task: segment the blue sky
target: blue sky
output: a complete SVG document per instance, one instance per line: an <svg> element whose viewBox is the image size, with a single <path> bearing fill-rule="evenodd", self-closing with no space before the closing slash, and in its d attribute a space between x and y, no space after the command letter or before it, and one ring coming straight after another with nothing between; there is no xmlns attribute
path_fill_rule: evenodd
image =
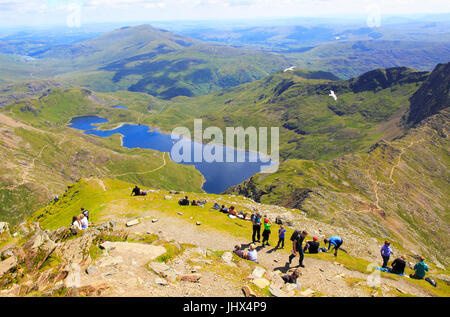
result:
<svg viewBox="0 0 450 317"><path fill-rule="evenodd" d="M67 24L68 18L75 25L93 23L168 20L237 19L250 19L274 17L311 17L324 16L345 17L351 14L367 15L380 13L382 15L400 15L450 12L450 0L299 0L0 0L0 26Z"/></svg>

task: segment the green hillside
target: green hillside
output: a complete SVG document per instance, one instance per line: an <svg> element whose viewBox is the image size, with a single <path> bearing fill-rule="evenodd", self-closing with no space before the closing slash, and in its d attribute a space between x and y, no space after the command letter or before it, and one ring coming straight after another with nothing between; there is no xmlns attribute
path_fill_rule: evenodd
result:
<svg viewBox="0 0 450 317"><path fill-rule="evenodd" d="M227 47L210 45L146 25L124 28L100 36L96 38L69 46L56 47L39 55L40 61L57 74L56 79L103 92L126 90L137 92L144 92L163 99L170 99L177 96L195 96L257 80L277 71L289 65L284 57L274 54Z"/></svg>
<svg viewBox="0 0 450 317"><path fill-rule="evenodd" d="M2 159L0 166L0 199L4 202L0 208L1 219L16 223L58 194L62 193L67 186L82 177L97 176L107 176L156 187L179 190L202 191L203 177L195 168L172 163L169 156L156 151L136 149L130 150L123 148L119 136L103 139L85 135L66 126L72 117L93 114L103 114L117 122L121 120L122 111L100 103L99 99L91 92L84 89L73 89L53 88L52 90L30 100L14 103L4 107L0 116ZM130 110L127 119L137 122L141 114L139 112Z"/></svg>

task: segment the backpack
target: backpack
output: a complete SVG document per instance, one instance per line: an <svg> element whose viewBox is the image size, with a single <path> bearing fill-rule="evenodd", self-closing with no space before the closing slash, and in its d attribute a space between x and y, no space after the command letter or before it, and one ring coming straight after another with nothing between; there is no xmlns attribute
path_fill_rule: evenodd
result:
<svg viewBox="0 0 450 317"><path fill-rule="evenodd" d="M296 230L295 230L293 234L291 236L290 240L293 241L297 240L298 236L300 233L300 231Z"/></svg>

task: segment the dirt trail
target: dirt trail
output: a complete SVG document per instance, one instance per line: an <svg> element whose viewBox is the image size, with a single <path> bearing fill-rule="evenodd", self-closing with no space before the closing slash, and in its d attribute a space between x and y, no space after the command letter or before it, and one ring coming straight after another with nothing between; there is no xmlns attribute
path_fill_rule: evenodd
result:
<svg viewBox="0 0 450 317"><path fill-rule="evenodd" d="M143 175L155 172L163 168L167 165L166 158L166 153L164 152L162 157L163 161L163 164L157 168L154 169L149 171L143 172L133 172L116 175L110 175L109 177L113 178L117 177L121 177L131 175Z"/></svg>
<svg viewBox="0 0 450 317"><path fill-rule="evenodd" d="M165 240L174 240L180 243L187 243L197 245L201 248L206 249L229 251L237 244L248 245L249 240L232 237L227 234L203 227L194 225L180 217L171 217L161 212L152 210L141 216L145 219L138 225L129 229L130 232L139 233L151 232L157 234ZM303 290L308 288L327 296L370 296L368 292L362 288L351 286L344 279L349 278L365 280L371 273L364 274L360 272L348 270L339 263L316 259L313 255L306 255L304 263L306 267L301 269L303 274L300 280ZM265 248L258 247L259 263L270 271L280 271L284 273L289 269L285 266L289 253L266 246ZM389 292L398 288L407 293L419 296L429 296L425 291L409 284L401 278L397 281L381 277L381 289L384 296L389 296ZM286 250L292 247L290 240L286 238ZM293 260L292 268L298 264L298 258ZM155 223L151 223L153 218L160 219Z"/></svg>
<svg viewBox="0 0 450 317"><path fill-rule="evenodd" d="M13 185L5 188L9 190L14 190L23 185L32 181L32 179L30 176L30 171L35 168L35 164L36 160L40 158L45 149L49 146L45 145L40 151L38 155L34 157L30 164L30 165L23 167L23 172L21 177L21 181L16 184Z"/></svg>

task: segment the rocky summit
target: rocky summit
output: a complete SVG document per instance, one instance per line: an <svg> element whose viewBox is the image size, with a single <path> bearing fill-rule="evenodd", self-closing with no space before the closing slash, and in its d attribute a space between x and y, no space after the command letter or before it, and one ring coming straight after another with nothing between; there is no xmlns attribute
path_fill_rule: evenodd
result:
<svg viewBox="0 0 450 317"><path fill-rule="evenodd" d="M0 247L0 296L191 296L262 297L361 296L397 296L407 294L417 296L444 296L446 289L435 289L425 282L420 282L371 269L379 261L378 250L383 241L368 237L365 232L349 230L337 225L310 219L298 210L259 203L244 197L226 195L222 196L181 192L167 199L168 192L156 190L141 198L130 197L131 184L110 179L84 179L70 187L64 196L35 213L29 220L11 228L5 224ZM287 230L286 249L275 248L278 239L275 233L269 238L270 246L257 245L258 263L240 258L233 251L237 244L246 250L251 240L252 225L250 221L230 217L212 208L215 202L228 205L233 204L237 209L250 213L257 211L265 215L274 223L272 232L277 232L280 224L284 224ZM330 253L306 254L305 267L299 270L300 275L296 284L285 284L282 277L297 270L295 259L291 266L286 265L290 252L290 236L296 228L306 229L309 236L328 237L337 233L346 242L337 258ZM93 195L97 198L90 203L91 225L87 230L75 230L64 225L79 201L84 201ZM180 207L177 202L186 195L193 199L207 200L206 207L190 206ZM432 277L442 286L448 277L436 262L431 264L433 272ZM380 272L380 283L374 286L369 283L374 272ZM416 260L416 254L408 254L408 262L412 265ZM395 245L396 252L407 254L401 245ZM100 182L109 189L106 193ZM203 225L196 225L200 219Z"/></svg>

